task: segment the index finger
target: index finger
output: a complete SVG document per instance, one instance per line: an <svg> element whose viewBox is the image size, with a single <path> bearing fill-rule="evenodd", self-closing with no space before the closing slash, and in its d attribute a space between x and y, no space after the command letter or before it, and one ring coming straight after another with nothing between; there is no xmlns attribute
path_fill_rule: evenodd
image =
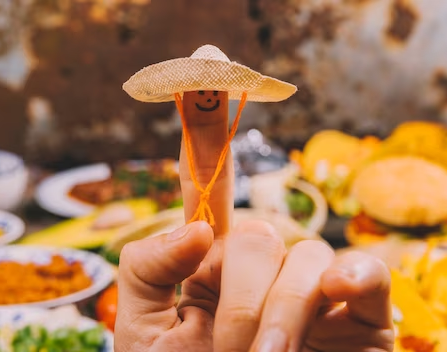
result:
<svg viewBox="0 0 447 352"><path fill-rule="evenodd" d="M200 201L201 194L194 183L191 167L188 160L191 156L197 182L205 189L215 172L218 160L229 138L228 105L228 92L218 91L193 91L184 93L183 97L184 131L180 154L180 179L186 220L189 221L195 213ZM229 149L224 164L211 191L208 203L215 220L213 228L215 238L219 238L228 233L230 227L233 208L233 186L234 182L233 159ZM189 156L185 140L185 133L189 133L192 152Z"/></svg>

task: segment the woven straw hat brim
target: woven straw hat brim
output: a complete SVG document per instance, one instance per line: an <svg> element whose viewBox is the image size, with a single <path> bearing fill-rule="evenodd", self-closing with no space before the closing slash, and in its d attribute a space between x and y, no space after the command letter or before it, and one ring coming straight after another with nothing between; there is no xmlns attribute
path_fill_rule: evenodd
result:
<svg viewBox="0 0 447 352"><path fill-rule="evenodd" d="M206 90L229 91L229 99L239 100L243 92L247 92L247 100L257 102L277 102L287 99L297 91L296 86L271 77L265 76L243 65L237 63L210 59L194 58L178 58L147 66L136 73L123 85L123 89L134 99L145 102L167 102L175 100L174 94L189 91Z"/></svg>

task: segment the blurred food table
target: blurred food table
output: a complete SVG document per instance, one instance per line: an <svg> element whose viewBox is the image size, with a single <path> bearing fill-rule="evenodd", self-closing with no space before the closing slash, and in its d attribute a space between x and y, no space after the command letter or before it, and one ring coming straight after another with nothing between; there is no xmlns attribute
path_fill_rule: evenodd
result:
<svg viewBox="0 0 447 352"><path fill-rule="evenodd" d="M269 221L283 237L287 247L303 239L324 239L341 253L354 249L372 254L385 262L391 273L391 299L393 306L393 319L396 329L396 352L409 351L414 344L428 346L427 351L440 352L447 351L447 244L447 195L446 146L447 130L445 126L422 122L411 122L400 126L384 142L372 137L358 138L336 131L321 131L308 142L303 150L295 150L287 155L279 150L266 156L258 151L267 144L256 130L237 140L235 151L236 188L234 222L256 216ZM125 243L150 235L168 232L184 223L182 206L159 197L165 188L156 189L155 196L143 186L143 193L133 194L123 200L122 193L110 203L94 203L87 216L78 219L78 214L70 213L70 206L63 211L59 205L73 202L73 193L53 180L60 173L29 165L30 180L23 206L15 212L26 222L26 236L21 243L57 246L72 253L80 253L84 258L96 256L113 264L118 262L120 252ZM140 188L142 180L159 184L150 169L143 169L144 177L136 174L124 177L114 165L107 184L121 189L123 180L128 188L133 179ZM110 207L116 201L131 210L134 216L120 227L116 225L115 216L107 226L98 227L98 219L104 219L104 213L110 214ZM98 306L98 292L87 302L75 302L83 314L104 321L113 321L114 317L102 319L95 310ZM45 204L35 202L36 186L46 177L48 196ZM104 306L116 304L116 292L105 290ZM96 181L87 180L89 190L101 193L102 188L96 190ZM10 246L3 246L3 253L15 250ZM136 164L132 161L128 170L131 174ZM437 176L426 183L428 175ZM23 251L23 246L15 246L17 251ZM398 214L411 214L405 218ZM69 216L77 219L65 221ZM152 160L146 165L154 165Z"/></svg>
<svg viewBox="0 0 447 352"><path fill-rule="evenodd" d="M29 166L30 174L30 180L29 185L25 199L21 208L16 211L16 214L20 216L26 223L26 227L25 236L48 227L67 219L63 217L55 215L41 208L37 203L34 197L37 185L45 178L55 173L35 166ZM323 238L327 240L334 248L340 248L348 245L344 237L344 227L347 220L339 217L329 211L327 222L325 225L321 234ZM248 207L248 203L241 203L239 207Z"/></svg>
<svg viewBox="0 0 447 352"><path fill-rule="evenodd" d="M16 213L18 215L25 221L26 225L25 236L32 233L45 229L67 219L63 217L55 215L41 208L37 203L34 197L36 187L42 179L53 174L53 172L32 166L30 168L30 179L28 191L22 206ZM346 223L346 219L338 217L330 212L329 213L327 221L321 234L326 241L336 249L348 246L343 233L343 230ZM241 203L239 207L248 207L248 203Z"/></svg>

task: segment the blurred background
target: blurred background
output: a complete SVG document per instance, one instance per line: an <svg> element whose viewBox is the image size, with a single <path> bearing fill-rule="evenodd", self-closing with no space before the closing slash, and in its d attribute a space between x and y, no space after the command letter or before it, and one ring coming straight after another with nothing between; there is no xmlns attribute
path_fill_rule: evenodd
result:
<svg viewBox="0 0 447 352"><path fill-rule="evenodd" d="M447 352L447 1L443 0L79 0L0 0L0 348L12 345L16 335L27 347L29 341L25 324L39 324L49 329L68 327L75 335L61 351L113 351L113 331L117 306L116 272L121 251L125 243L171 231L185 223L177 163L182 129L174 103L147 104L131 99L122 89L122 84L135 72L148 65L175 58L187 57L204 44L215 44L231 59L262 73L297 85L297 93L281 103L247 103L237 133L231 144L235 168L235 207L233 225L250 217L270 221L289 247L304 239L325 241L339 251L362 250L382 258L392 271L393 320L396 327L396 352ZM72 345L75 340L81 343L85 332L96 336L96 346ZM87 317L100 321L108 328L85 329L93 324ZM230 102L230 120L236 113L238 102ZM24 310L37 307L45 310L38 312Z"/></svg>
<svg viewBox="0 0 447 352"><path fill-rule="evenodd" d="M112 161L132 158L177 157L181 130L173 104L146 104L132 100L120 86L136 71L147 65L168 59L188 56L202 44L209 43L220 47L230 58L261 72L296 84L300 89L292 98L282 103L249 105L245 111L240 132L256 127L267 137L286 150L302 147L312 134L322 129L333 128L358 136L369 134L384 137L400 122L417 119L447 122L447 2L440 0L425 1L389 0L295 0L162 1L134 0L0 0L0 148L23 155L26 161L53 169L60 169L97 161Z"/></svg>

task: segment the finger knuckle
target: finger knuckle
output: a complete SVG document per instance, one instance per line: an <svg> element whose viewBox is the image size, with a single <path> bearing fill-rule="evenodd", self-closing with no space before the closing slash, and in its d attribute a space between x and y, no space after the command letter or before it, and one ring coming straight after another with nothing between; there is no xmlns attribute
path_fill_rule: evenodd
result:
<svg viewBox="0 0 447 352"><path fill-rule="evenodd" d="M384 351L386 352L390 352L394 351L395 339L395 332L393 328L389 328L391 329L382 329L379 334L379 340L382 341L382 346Z"/></svg>
<svg viewBox="0 0 447 352"><path fill-rule="evenodd" d="M305 306L313 301L314 297L314 292L311 290L302 289L298 289L290 287L284 287L286 288L276 289L272 294L272 298L274 302L281 302L285 303L289 302L295 306L299 305L300 306Z"/></svg>
<svg viewBox="0 0 447 352"><path fill-rule="evenodd" d="M120 262L128 262L129 259L133 257L133 254L135 250L135 243L133 242L129 242L125 244L121 250L120 255Z"/></svg>
<svg viewBox="0 0 447 352"><path fill-rule="evenodd" d="M235 228L235 232L247 233L254 232L258 234L258 236L276 237L276 229L268 222L264 220L256 219L252 219L248 220L244 220L237 224Z"/></svg>
<svg viewBox="0 0 447 352"><path fill-rule="evenodd" d="M321 241L315 240L303 240L294 245L291 250L291 253L302 252L306 252L311 254L320 255L327 255L332 256L334 255L334 251L330 246L325 243Z"/></svg>
<svg viewBox="0 0 447 352"><path fill-rule="evenodd" d="M261 313L261 309L257 306L253 304L244 304L240 302L237 302L226 307L222 315L225 320L231 322L255 322L260 320Z"/></svg>

